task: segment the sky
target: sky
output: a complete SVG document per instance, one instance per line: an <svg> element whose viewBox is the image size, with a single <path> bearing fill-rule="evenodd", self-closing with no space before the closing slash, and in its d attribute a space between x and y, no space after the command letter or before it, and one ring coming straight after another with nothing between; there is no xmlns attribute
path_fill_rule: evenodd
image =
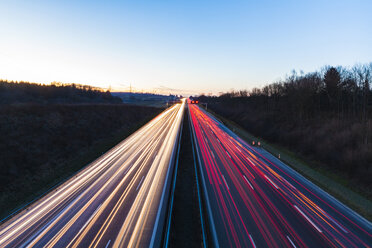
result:
<svg viewBox="0 0 372 248"><path fill-rule="evenodd" d="M35 1L0 0L0 79L21 80L40 83L60 82L86 84L118 91L127 91L131 85L133 90L160 93L193 94L217 94L224 91L246 89L263 86L283 78L293 70L311 72L319 69L325 65L336 65L351 66L357 63L367 63L372 61L372 0L256 0L234 1L206 0L168 1L164 0L108 1Z"/></svg>

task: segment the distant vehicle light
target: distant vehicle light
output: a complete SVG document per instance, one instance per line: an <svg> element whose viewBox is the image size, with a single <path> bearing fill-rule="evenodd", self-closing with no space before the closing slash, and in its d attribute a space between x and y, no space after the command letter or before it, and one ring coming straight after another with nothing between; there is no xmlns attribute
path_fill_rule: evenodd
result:
<svg viewBox="0 0 372 248"><path fill-rule="evenodd" d="M200 102L199 101L195 101L196 104Z"/></svg>
<svg viewBox="0 0 372 248"><path fill-rule="evenodd" d="M192 104L196 103L194 102L196 101L191 101Z"/></svg>

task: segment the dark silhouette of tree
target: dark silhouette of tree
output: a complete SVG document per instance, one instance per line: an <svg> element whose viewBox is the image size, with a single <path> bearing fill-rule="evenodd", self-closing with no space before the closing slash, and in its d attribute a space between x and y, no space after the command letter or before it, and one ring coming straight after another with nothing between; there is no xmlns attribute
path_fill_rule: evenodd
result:
<svg viewBox="0 0 372 248"><path fill-rule="evenodd" d="M340 74L335 67L330 67L326 72L324 76L324 80L328 94L333 95L336 93L339 87L340 83L340 78L341 80Z"/></svg>
<svg viewBox="0 0 372 248"><path fill-rule="evenodd" d="M340 74L336 68L332 67L330 67L325 73L324 77L324 81L326 88L327 93L329 98L330 107L334 109L336 104L336 99L338 96L340 84L341 77Z"/></svg>

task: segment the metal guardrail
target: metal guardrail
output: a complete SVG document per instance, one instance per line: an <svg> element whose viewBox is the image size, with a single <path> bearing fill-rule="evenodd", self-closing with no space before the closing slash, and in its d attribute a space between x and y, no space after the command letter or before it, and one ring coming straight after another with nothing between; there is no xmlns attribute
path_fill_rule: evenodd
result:
<svg viewBox="0 0 372 248"><path fill-rule="evenodd" d="M175 153L176 149L179 145L179 141L181 136L180 134L183 126L183 114L181 120L180 130L177 135L176 141L173 147L171 156L165 181L165 185L163 189L161 198L155 222L151 239L149 247L160 247L164 236L164 227L166 220L165 216L167 212L169 205L169 194L167 194L170 190L172 180L170 179L173 174L173 165L175 161L177 155Z"/></svg>
<svg viewBox="0 0 372 248"><path fill-rule="evenodd" d="M190 110L188 110L190 126L192 130L191 134L193 138L193 143L195 146L195 148L199 164L199 170L201 175L201 179L203 188L204 198L206 203L209 223L213 243L214 247L221 247L219 246L218 237L216 231L210 204L209 199L207 192L206 184L203 171L201 167L201 161L199 152L197 148L198 146L195 135L195 131L191 121L191 117Z"/></svg>

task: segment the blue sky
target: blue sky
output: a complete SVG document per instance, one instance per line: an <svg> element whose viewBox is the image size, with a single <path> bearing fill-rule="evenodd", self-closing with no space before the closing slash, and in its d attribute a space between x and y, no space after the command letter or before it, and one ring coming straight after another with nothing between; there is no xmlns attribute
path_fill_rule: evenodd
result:
<svg viewBox="0 0 372 248"><path fill-rule="evenodd" d="M138 90L168 92L172 89L184 94L213 93L235 89L248 89L265 85L283 77L293 69L309 72L316 70L325 65L338 65L351 66L357 63L366 63L372 60L372 16L370 12L372 8L372 1L345 0L281 1L202 1L41 1L20 1L0 1L0 29L1 33L0 46L0 78L12 80L21 80L45 83L53 81L82 83L103 87L111 86L115 90L125 90L131 85Z"/></svg>

